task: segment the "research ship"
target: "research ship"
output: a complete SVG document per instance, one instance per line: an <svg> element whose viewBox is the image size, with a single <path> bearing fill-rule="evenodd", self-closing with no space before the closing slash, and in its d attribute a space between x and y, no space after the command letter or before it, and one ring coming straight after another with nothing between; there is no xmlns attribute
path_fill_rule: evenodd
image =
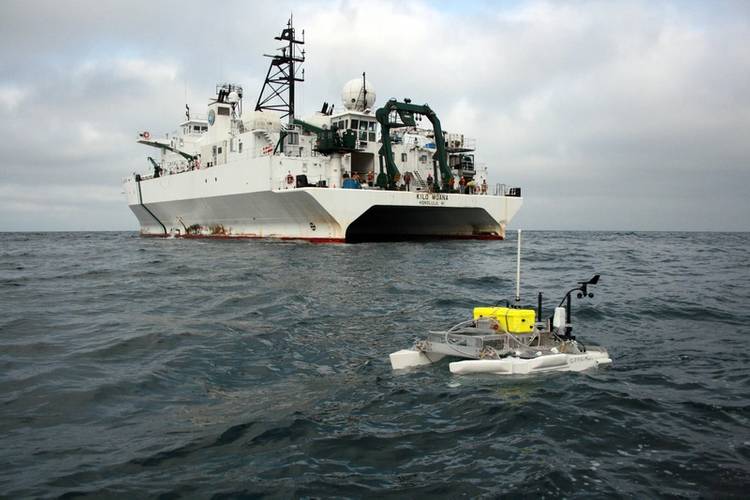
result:
<svg viewBox="0 0 750 500"><path fill-rule="evenodd" d="M317 112L299 119L295 113L295 86L304 80L304 30L299 38L290 20L276 39L284 46L271 56L265 81L252 112L243 112L244 91L241 85L220 82L204 116L193 115L186 104L185 119L176 131L157 138L147 131L140 132L136 142L154 148L157 154L147 157L147 171L126 177L122 182L128 203L139 222L141 235L150 236L301 239L316 242L349 242L443 238L504 239L506 227L522 205L521 189L500 184L488 185L487 166L475 162L475 141L459 133L444 131L436 113L427 105L391 99L376 108L376 93L365 74L344 84L341 110L325 102Z"/></svg>

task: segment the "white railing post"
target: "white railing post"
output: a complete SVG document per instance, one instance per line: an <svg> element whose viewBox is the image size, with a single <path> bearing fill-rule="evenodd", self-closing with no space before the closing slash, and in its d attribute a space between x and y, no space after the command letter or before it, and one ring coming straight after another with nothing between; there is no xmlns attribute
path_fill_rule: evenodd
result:
<svg viewBox="0 0 750 500"><path fill-rule="evenodd" d="M517 258L516 281L516 294L515 299L516 303L520 302L520 280L521 258L521 247L522 233L521 229L518 229L517 238L518 238L517 243Z"/></svg>

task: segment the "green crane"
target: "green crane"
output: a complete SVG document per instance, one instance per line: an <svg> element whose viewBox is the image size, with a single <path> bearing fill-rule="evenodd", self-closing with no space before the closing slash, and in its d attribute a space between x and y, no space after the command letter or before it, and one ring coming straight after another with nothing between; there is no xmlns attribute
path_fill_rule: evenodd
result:
<svg viewBox="0 0 750 500"><path fill-rule="evenodd" d="M316 150L325 155L337 152L349 152L356 151L356 132L351 130L344 130L339 133L337 127L333 126L328 130L298 119L294 119L294 124L299 126L305 131L313 133L317 135Z"/></svg>
<svg viewBox="0 0 750 500"><path fill-rule="evenodd" d="M400 177L399 171L395 163L390 135L390 129L409 126L415 126L414 114L418 114L426 117L432 123L437 151L433 156L433 164L437 189L449 191L449 181L453 174L448 164L443 131L439 120L436 114L427 104L421 105L412 104L408 98L403 103L391 98L382 108L376 110L376 118L381 127L382 145L379 151L380 167L380 173L376 182L379 187L390 189L394 189ZM402 122L390 122L389 117L394 110ZM441 175L438 177L438 166ZM442 179L438 186L438 178ZM383 169L385 164L386 173Z"/></svg>
<svg viewBox="0 0 750 500"><path fill-rule="evenodd" d="M154 178L159 178L163 169L161 167L151 156L147 157L148 160L152 165L154 169Z"/></svg>

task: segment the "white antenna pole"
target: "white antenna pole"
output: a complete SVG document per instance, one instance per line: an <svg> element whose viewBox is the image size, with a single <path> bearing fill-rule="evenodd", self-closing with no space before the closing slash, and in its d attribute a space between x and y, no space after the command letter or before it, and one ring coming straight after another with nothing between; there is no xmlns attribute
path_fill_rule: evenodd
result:
<svg viewBox="0 0 750 500"><path fill-rule="evenodd" d="M517 258L516 281L516 292L515 301L520 303L520 280L521 258L521 247L522 233L521 229L518 229L517 248Z"/></svg>

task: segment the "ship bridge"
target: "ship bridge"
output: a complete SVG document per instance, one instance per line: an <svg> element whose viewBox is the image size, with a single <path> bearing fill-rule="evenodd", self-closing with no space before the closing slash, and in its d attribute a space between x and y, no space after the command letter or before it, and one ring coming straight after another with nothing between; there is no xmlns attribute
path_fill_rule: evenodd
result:
<svg viewBox="0 0 750 500"><path fill-rule="evenodd" d="M175 131L175 135L180 134L184 136L199 136L208 131L208 122L206 117L189 117L187 120L179 124L179 129Z"/></svg>

